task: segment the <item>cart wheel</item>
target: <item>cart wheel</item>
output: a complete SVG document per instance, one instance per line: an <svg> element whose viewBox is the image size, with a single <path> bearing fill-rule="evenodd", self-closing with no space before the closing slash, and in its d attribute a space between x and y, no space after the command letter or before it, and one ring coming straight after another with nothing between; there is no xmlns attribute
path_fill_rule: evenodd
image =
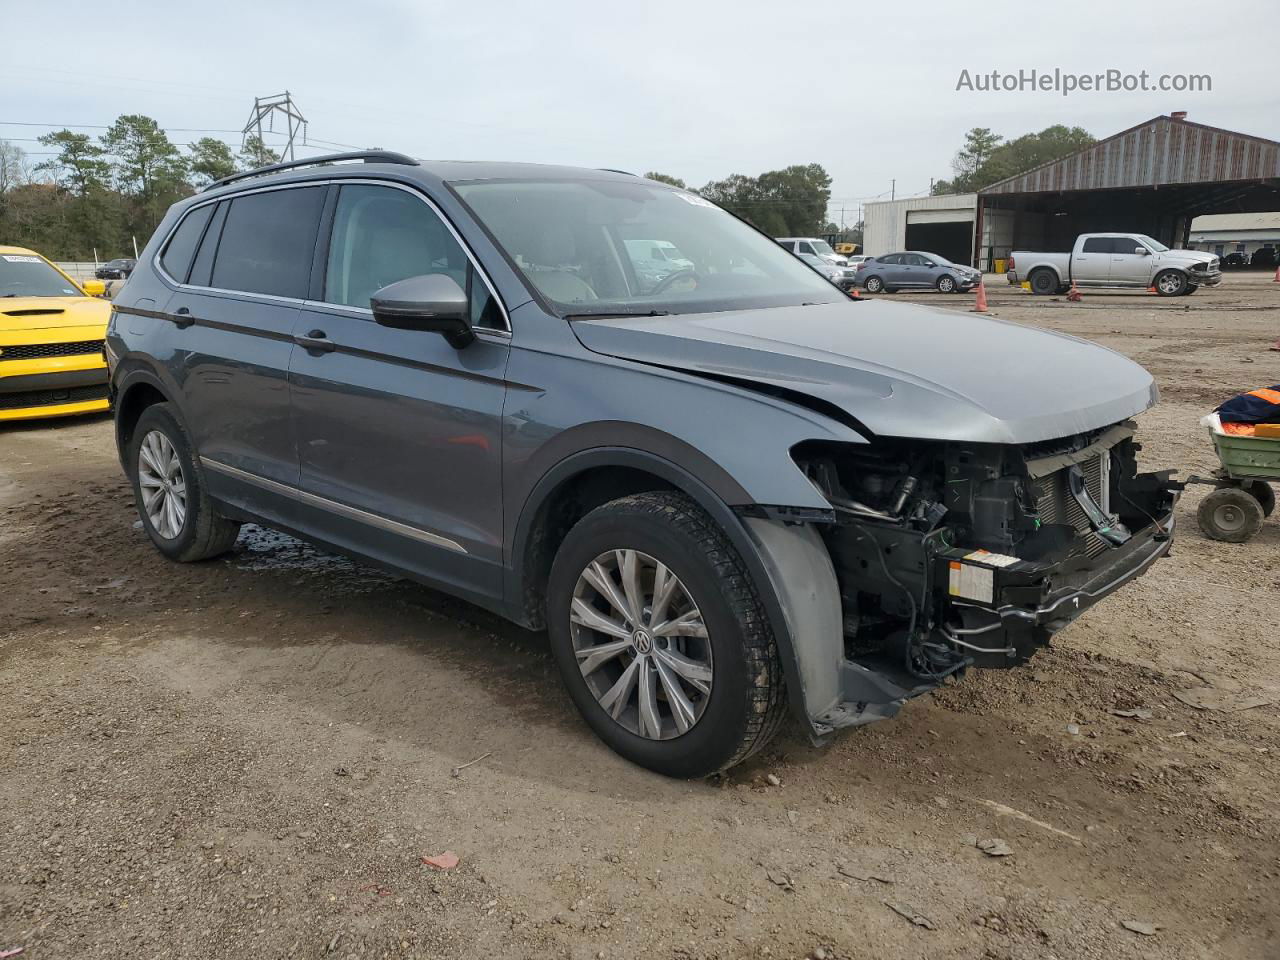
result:
<svg viewBox="0 0 1280 960"><path fill-rule="evenodd" d="M1238 543L1247 541L1259 531L1264 517L1263 508L1259 501L1243 489L1235 487L1218 488L1203 499L1197 511L1199 526L1205 535L1216 540Z"/></svg>
<svg viewBox="0 0 1280 960"><path fill-rule="evenodd" d="M1274 511L1276 499L1274 490L1267 481L1253 480L1245 483L1242 488L1258 501L1262 508L1264 517L1270 517Z"/></svg>

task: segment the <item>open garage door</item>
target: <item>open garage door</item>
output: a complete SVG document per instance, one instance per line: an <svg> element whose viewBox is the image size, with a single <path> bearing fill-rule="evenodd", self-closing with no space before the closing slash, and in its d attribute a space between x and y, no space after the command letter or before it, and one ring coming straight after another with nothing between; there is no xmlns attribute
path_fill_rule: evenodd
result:
<svg viewBox="0 0 1280 960"><path fill-rule="evenodd" d="M973 236L973 214L966 210L908 211L905 237L907 250L933 253L959 264L969 265L972 258Z"/></svg>

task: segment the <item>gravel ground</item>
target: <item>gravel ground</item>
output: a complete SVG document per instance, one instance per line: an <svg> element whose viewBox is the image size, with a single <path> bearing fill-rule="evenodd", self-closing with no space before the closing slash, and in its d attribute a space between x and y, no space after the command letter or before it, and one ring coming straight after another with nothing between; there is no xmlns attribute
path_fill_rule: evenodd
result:
<svg viewBox="0 0 1280 960"><path fill-rule="evenodd" d="M563 695L542 635L521 632L470 606L250 526L231 557L191 567L169 564L144 541L114 453L106 418L0 428L0 952L21 946L29 958L378 957L596 957L1060 958L1256 958L1280 956L1280 705L1197 711L1175 695L1207 687L1229 708L1280 698L1280 518L1246 546L1205 540L1193 520L1202 487L1184 497L1174 556L1070 627L1026 668L980 674L909 705L896 720L849 732L817 750L790 730L760 759L712 782L670 782L625 764L591 736ZM1230 275L1222 287L1173 301L1140 294L1090 295L1078 306L991 285L997 316L1090 337L1136 358L1159 378L1165 401L1140 419L1149 464L1205 473L1215 462L1197 418L1235 391L1280 381L1280 287L1257 275ZM964 310L972 298L897 294ZM449 850L461 863L439 872L421 859ZM1009 855L989 856L975 842L1003 840Z"/></svg>

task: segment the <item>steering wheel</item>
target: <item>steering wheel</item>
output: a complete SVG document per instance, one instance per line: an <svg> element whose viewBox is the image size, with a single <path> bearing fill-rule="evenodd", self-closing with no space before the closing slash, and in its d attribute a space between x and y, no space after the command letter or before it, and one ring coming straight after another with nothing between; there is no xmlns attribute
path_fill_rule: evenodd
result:
<svg viewBox="0 0 1280 960"><path fill-rule="evenodd" d="M665 277L657 283L649 293L650 296L655 296L664 292L677 280L685 278L693 278L696 286L700 276L695 269L688 268L679 270Z"/></svg>

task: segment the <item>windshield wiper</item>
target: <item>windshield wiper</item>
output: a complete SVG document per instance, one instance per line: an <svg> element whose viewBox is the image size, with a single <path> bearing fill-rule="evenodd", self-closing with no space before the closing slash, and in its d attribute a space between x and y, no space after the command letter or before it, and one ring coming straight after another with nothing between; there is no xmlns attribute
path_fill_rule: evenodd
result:
<svg viewBox="0 0 1280 960"><path fill-rule="evenodd" d="M613 311L594 313L563 314L563 319L569 320L582 319L586 320L599 319L668 316L672 315L670 311L662 310L651 310L641 312Z"/></svg>

